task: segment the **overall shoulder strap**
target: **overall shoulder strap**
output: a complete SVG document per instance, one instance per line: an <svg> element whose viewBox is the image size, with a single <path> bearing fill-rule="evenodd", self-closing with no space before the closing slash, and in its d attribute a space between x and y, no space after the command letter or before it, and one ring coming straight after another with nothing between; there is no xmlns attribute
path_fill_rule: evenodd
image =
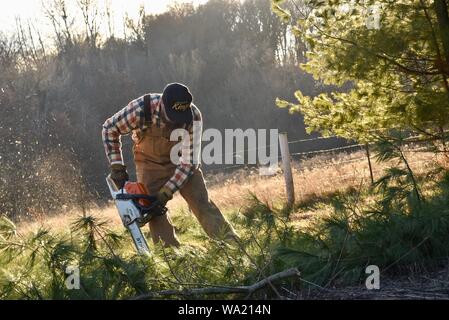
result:
<svg viewBox="0 0 449 320"><path fill-rule="evenodd" d="M146 94L144 97L144 107L145 123L151 123L151 111L151 96L150 94Z"/></svg>

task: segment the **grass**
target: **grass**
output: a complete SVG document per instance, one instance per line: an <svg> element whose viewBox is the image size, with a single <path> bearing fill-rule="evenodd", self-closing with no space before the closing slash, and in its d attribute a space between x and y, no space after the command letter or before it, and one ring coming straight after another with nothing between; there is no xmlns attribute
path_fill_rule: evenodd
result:
<svg viewBox="0 0 449 320"><path fill-rule="evenodd" d="M447 244L449 237L449 177L442 173L431 173L432 163L431 154L417 154L411 165L419 181L426 202L418 203L399 178L374 188L370 186L368 169L364 160L358 160L363 154L353 154L338 158L314 158L295 166L295 185L298 202L292 210L283 208L283 182L281 176L263 177L243 171L220 177L209 177L211 197L223 210L242 237L241 244L228 244L208 239L179 197L170 202L173 219L183 245L180 249L168 249L152 245L152 256L144 258L136 256L129 237L125 232L113 207L92 209L85 218L78 213L66 213L16 225L4 218L0 224L0 299L124 299L148 292L170 289L185 290L189 288L216 285L234 286L251 284L273 273L292 267L298 267L302 274L301 279L288 280L275 284L280 289L275 291L269 287L256 293L253 298L276 298L280 294L291 298L291 293L310 287L330 288L336 286L361 284L364 278L364 268L370 264L377 264L384 273L393 274L409 271L410 266L426 269L440 265L449 255ZM81 289L73 291L65 289L66 269L70 265L79 265L81 274ZM397 166L393 161L376 165L377 174L389 166ZM240 296L232 295L224 298L235 298Z"/></svg>

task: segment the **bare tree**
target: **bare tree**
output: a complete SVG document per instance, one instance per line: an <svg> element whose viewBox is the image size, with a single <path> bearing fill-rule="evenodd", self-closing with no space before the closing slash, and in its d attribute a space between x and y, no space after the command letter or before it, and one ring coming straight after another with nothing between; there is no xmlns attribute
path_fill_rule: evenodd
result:
<svg viewBox="0 0 449 320"><path fill-rule="evenodd" d="M75 18L70 16L69 15L67 4L65 0L54 0L51 2L42 2L42 4L45 14L50 21L53 27L57 41L58 46L60 50L64 49L66 47L71 47L73 43L72 29L74 24Z"/></svg>
<svg viewBox="0 0 449 320"><path fill-rule="evenodd" d="M111 7L111 0L105 0L105 12L107 20L108 32L109 38L113 38L115 37L114 18L114 13Z"/></svg>
<svg viewBox="0 0 449 320"><path fill-rule="evenodd" d="M99 10L97 0L78 0L78 5L82 12L84 23L86 35L86 40L93 49L97 46L97 42L99 35L100 20L98 19L99 15Z"/></svg>

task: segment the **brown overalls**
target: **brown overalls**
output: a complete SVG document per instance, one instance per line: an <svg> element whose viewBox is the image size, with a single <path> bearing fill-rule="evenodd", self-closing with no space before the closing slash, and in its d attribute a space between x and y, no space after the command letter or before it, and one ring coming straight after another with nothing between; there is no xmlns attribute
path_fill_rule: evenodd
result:
<svg viewBox="0 0 449 320"><path fill-rule="evenodd" d="M170 135L172 131L178 127L171 124L161 124L161 128L153 125L148 128L133 135L134 145L133 150L136 167L137 180L145 185L151 194L156 194L174 174L176 167L170 160L170 152L172 147L176 145L179 141L170 141ZM185 200L207 234L212 238L232 240L236 238L237 236L231 225L227 222L218 208L209 198L202 171L197 168L194 173L180 190L180 194ZM179 246L179 242L170 218L168 214L163 216L153 218L149 223L151 235L154 243L161 241L166 245Z"/></svg>

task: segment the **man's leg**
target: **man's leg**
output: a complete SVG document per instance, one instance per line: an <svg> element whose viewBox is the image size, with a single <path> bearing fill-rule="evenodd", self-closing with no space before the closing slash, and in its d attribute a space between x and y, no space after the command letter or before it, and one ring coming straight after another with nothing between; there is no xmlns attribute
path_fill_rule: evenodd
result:
<svg viewBox="0 0 449 320"><path fill-rule="evenodd" d="M155 244L162 242L166 246L173 246L178 247L180 244L178 240L168 212L167 214L162 216L152 218L149 224L150 231L152 239ZM138 182L143 183L152 195L162 186L160 185L164 183L166 173L162 170L157 170L143 162L136 162L136 173Z"/></svg>
<svg viewBox="0 0 449 320"><path fill-rule="evenodd" d="M155 217L151 219L149 223L150 231L152 239L155 244L162 242L166 246L173 246L178 247L180 244L176 236L175 231L168 213L163 216Z"/></svg>
<svg viewBox="0 0 449 320"><path fill-rule="evenodd" d="M212 238L234 240L238 237L231 225L226 220L216 205L209 198L202 171L200 169L195 170L194 174L183 187L180 191L181 195L185 200L207 234Z"/></svg>

